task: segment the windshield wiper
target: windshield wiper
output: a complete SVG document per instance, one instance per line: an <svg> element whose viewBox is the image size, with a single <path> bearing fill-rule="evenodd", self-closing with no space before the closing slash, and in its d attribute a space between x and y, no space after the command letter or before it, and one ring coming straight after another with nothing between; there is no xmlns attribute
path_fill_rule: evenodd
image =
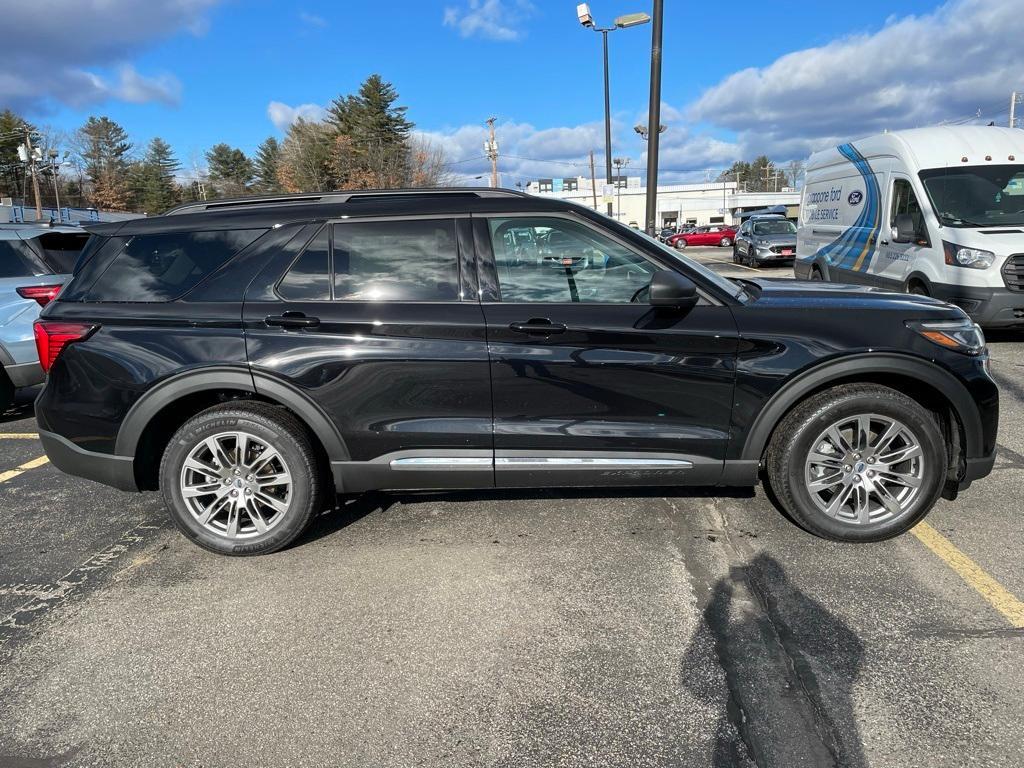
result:
<svg viewBox="0 0 1024 768"><path fill-rule="evenodd" d="M976 227L991 226L987 224L980 223L954 216L947 214L939 214L940 221L944 224L948 224L952 226L957 226L957 223L963 225Z"/></svg>

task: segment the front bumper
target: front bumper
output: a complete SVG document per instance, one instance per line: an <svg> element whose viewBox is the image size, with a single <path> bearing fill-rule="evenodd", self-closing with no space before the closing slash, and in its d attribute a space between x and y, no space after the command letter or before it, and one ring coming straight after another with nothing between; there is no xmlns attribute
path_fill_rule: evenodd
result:
<svg viewBox="0 0 1024 768"><path fill-rule="evenodd" d="M932 293L934 297L960 307L978 324L986 328L1024 328L1024 292L1010 290L1004 287L980 287L932 284Z"/></svg>
<svg viewBox="0 0 1024 768"><path fill-rule="evenodd" d="M780 262L791 262L795 261L796 255L796 248L795 244L791 248L791 253L787 254L772 251L770 246L759 246L755 248L755 258L758 263ZM790 246L785 247L790 248Z"/></svg>
<svg viewBox="0 0 1024 768"><path fill-rule="evenodd" d="M40 429L39 435L44 451L52 464L65 473L91 480L126 491L134 491L139 490L134 475L134 459L130 456L120 456L84 450L62 436Z"/></svg>

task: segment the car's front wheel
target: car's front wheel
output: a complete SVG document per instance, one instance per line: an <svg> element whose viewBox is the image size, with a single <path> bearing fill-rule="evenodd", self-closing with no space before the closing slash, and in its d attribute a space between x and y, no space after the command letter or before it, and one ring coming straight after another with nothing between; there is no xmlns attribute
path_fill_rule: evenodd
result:
<svg viewBox="0 0 1024 768"><path fill-rule="evenodd" d="M685 239L680 238L675 242L674 247L680 250L684 250L687 246L687 243Z"/></svg>
<svg viewBox="0 0 1024 768"><path fill-rule="evenodd" d="M889 387L851 383L815 395L794 410L778 425L767 455L767 476L777 499L798 524L816 535L840 541L867 542L884 540L908 530L927 514L939 497L946 478L946 453L941 429L934 415L913 399Z"/></svg>
<svg viewBox="0 0 1024 768"><path fill-rule="evenodd" d="M289 412L257 401L216 406L191 417L173 436L164 453L160 471L160 488L174 523L193 542L209 550L226 555L253 555L273 552L287 546L301 534L322 507L325 486L307 430Z"/></svg>

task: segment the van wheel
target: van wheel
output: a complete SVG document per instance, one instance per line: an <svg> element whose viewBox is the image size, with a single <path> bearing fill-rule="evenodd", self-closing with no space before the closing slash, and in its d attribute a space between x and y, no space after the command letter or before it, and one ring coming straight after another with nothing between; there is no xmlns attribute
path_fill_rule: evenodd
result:
<svg viewBox="0 0 1024 768"><path fill-rule="evenodd" d="M925 285L917 281L913 281L908 287L907 292L910 294L928 297L930 294Z"/></svg>
<svg viewBox="0 0 1024 768"><path fill-rule="evenodd" d="M164 453L160 469L160 485L164 501L177 528L197 545L220 554L240 556L270 553L289 545L304 531L321 508L326 485L319 472L317 458L306 428L288 412L263 403L228 403L205 410L185 423L173 436Z"/></svg>
<svg viewBox="0 0 1024 768"><path fill-rule="evenodd" d="M810 281L824 281L823 273L818 266L813 266L810 273Z"/></svg>
<svg viewBox="0 0 1024 768"><path fill-rule="evenodd" d="M934 416L916 401L892 389L878 385L854 384L840 386L815 395L792 411L776 428L767 455L767 474L770 485L780 503L799 525L822 538L851 542L872 542L891 538L911 528L927 514L938 499L945 481L947 460L942 433Z"/></svg>

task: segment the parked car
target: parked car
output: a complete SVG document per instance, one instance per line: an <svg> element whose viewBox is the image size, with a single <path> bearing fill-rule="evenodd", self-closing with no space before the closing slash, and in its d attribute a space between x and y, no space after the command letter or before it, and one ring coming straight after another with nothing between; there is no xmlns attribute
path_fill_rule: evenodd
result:
<svg viewBox="0 0 1024 768"><path fill-rule="evenodd" d="M783 216L762 216L749 219L743 223L737 232L733 248L733 263L742 263L750 267L756 267L764 263L785 264L793 264L796 252L796 226Z"/></svg>
<svg viewBox="0 0 1024 768"><path fill-rule="evenodd" d="M67 278L88 236L84 231L70 228L51 228L31 226L5 227L0 227L0 413L6 410L13 400L17 389L42 383L45 376L39 364L33 332L33 325L41 307L50 301Z"/></svg>
<svg viewBox="0 0 1024 768"><path fill-rule="evenodd" d="M813 154L808 163L800 215L795 273L801 278L867 285L933 297L958 305L983 327L1024 327L1024 131L992 126L940 126L880 134Z"/></svg>
<svg viewBox="0 0 1024 768"><path fill-rule="evenodd" d="M753 486L762 472L787 514L814 534L844 541L876 541L902 533L924 517L941 494L950 498L993 469L999 400L982 334L961 310L931 299L808 282L728 279L641 233L572 202L475 187L449 191L354 192L190 203L157 217L97 226L71 281L36 322L36 338L49 378L35 405L41 442L56 468L126 490L159 490L178 528L199 546L230 555L270 552L293 542L336 494L381 489L607 486ZM535 241L557 232L606 258L560 270L519 258L504 235L525 229Z"/></svg>
<svg viewBox="0 0 1024 768"><path fill-rule="evenodd" d="M732 227L721 225L711 225L709 226L699 227L690 232L684 232L669 238L668 243L678 249L683 249L689 246L708 246L712 245L724 247L731 246L737 233Z"/></svg>

